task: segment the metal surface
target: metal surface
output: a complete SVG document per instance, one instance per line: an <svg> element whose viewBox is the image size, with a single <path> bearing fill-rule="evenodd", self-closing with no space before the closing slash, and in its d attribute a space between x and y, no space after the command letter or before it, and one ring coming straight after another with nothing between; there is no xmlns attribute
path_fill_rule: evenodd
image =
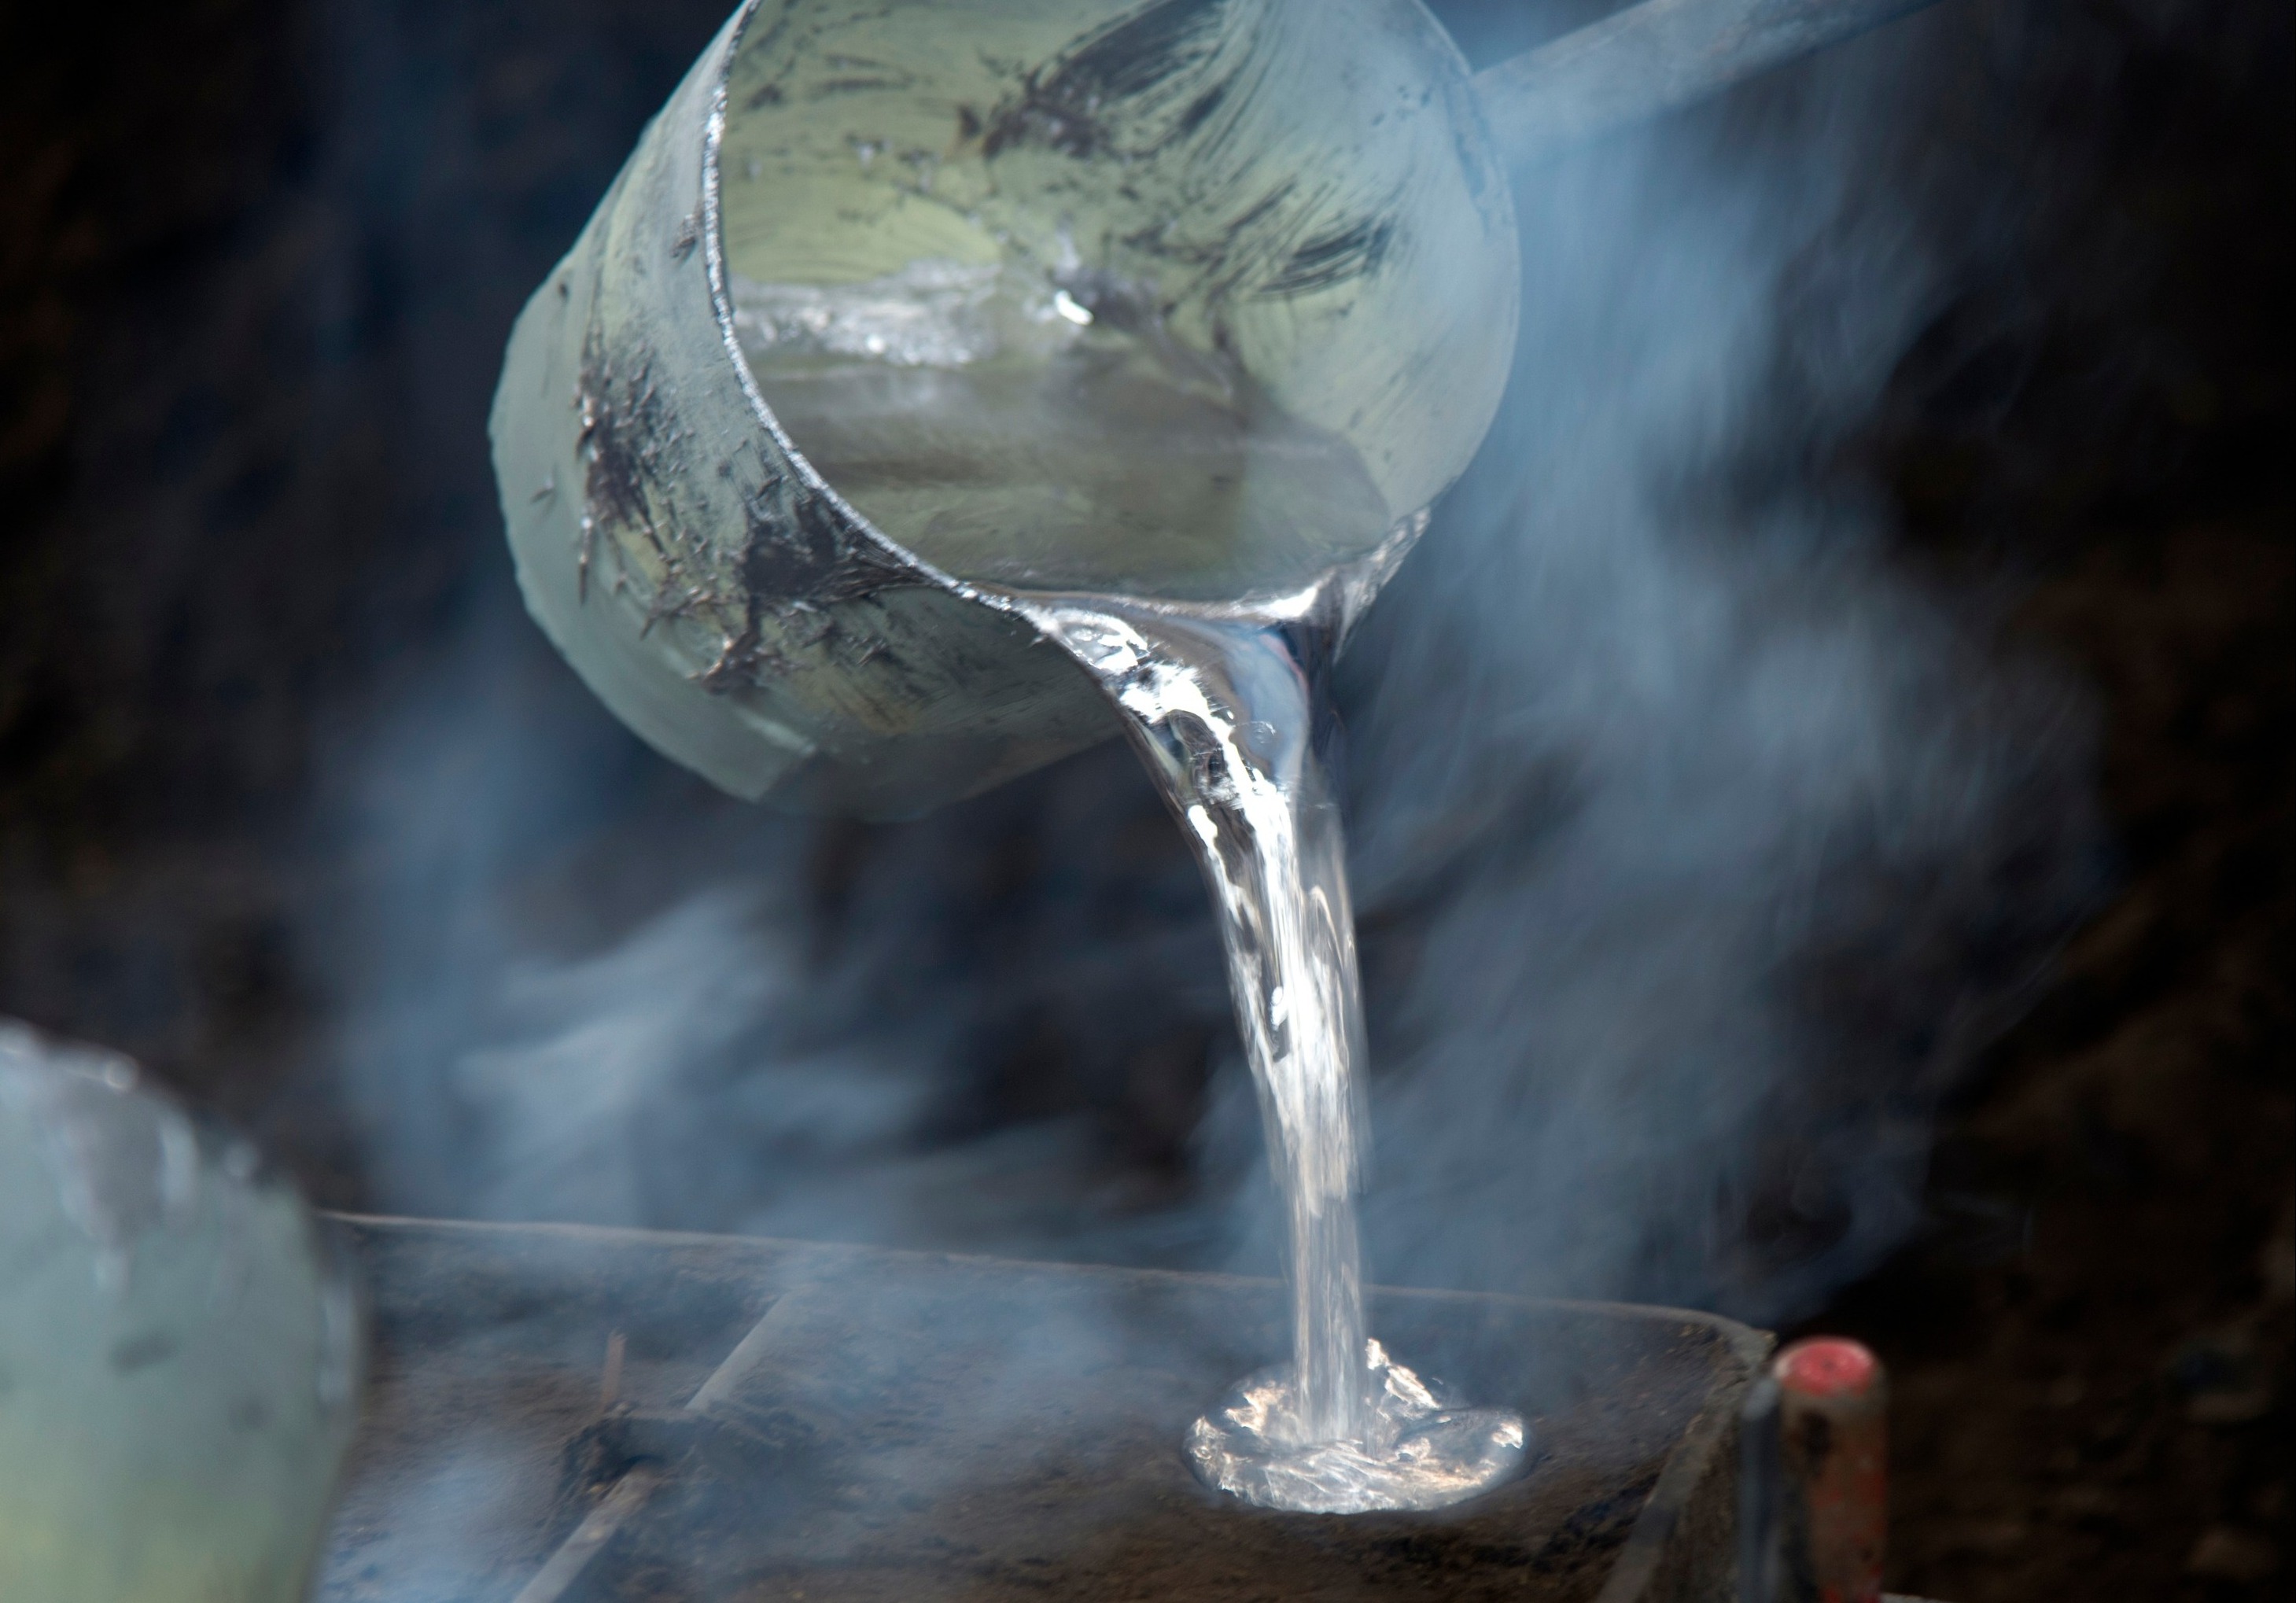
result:
<svg viewBox="0 0 2296 1603"><path fill-rule="evenodd" d="M586 1599L1050 1598L1721 1599L1732 1591L1732 1468L1739 1402L1768 1338L1711 1315L1422 1292L1374 1292L1374 1329L1401 1354L1527 1416L1535 1444L1525 1476L1476 1501L1437 1514L1288 1516L1242 1507L1201 1485L1181 1459L1182 1433L1236 1374L1284 1350L1283 1288L1261 1281L634 1231L348 1220L372 1278L379 1336L374 1382L321 1595L325 1599ZM600 1367L617 1331L624 1337L618 1402L601 1409Z"/></svg>

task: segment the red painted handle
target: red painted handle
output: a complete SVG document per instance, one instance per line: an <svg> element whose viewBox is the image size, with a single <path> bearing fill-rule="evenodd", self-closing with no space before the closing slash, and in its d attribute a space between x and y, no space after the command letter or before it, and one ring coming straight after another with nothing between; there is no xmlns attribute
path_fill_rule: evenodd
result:
<svg viewBox="0 0 2296 1603"><path fill-rule="evenodd" d="M1815 1337L1792 1344L1776 1357L1772 1372L1779 1388L1779 1447L1782 1469L1801 1528L1795 1570L1807 1564L1806 1582L1821 1603L1880 1603L1887 1515L1886 1450L1887 1379L1877 1358L1860 1344L1842 1338Z"/></svg>

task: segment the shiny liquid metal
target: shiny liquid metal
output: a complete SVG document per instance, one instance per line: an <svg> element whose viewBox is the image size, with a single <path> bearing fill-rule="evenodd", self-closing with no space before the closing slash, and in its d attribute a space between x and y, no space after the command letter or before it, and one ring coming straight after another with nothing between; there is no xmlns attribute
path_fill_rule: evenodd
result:
<svg viewBox="0 0 2296 1603"><path fill-rule="evenodd" d="M1472 1408L1390 1358L1365 1332L1354 1195L1359 1169L1361 1001L1340 817L1312 747L1316 694L1305 664L1329 654L1340 614L1332 593L1354 566L1380 561L1392 519L1350 447L1267 406L1233 368L1176 346L1122 285L1031 283L1012 272L926 261L858 286L734 284L737 331L760 389L791 440L855 508L908 549L962 579L1005 592L1101 683L1201 859L1221 923L1234 996L1289 1226L1293 1362L1249 1378L1190 1431L1185 1449L1202 1478L1255 1504L1317 1513L1447 1507L1506 1480L1521 1464L1527 1432L1513 1412Z"/></svg>

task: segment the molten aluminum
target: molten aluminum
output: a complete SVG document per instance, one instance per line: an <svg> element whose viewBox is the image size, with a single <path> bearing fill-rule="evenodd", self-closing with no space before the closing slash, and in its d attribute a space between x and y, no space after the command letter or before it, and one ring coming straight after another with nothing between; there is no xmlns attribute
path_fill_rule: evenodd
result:
<svg viewBox="0 0 2296 1603"><path fill-rule="evenodd" d="M1389 1357L1376 1339L1365 1342L1365 1367L1373 1389L1359 1435L1351 1439L1316 1441L1299 1438L1300 1401L1289 1369L1265 1370L1241 1383L1222 1407L1194 1423L1185 1444L1191 1463L1208 1484L1260 1506L1300 1512L1347 1514L1382 1509L1427 1510L1451 1506L1512 1478L1523 1461L1528 1438L1523 1420L1510 1410L1466 1407L1443 1382L1423 1379Z"/></svg>
<svg viewBox="0 0 2296 1603"><path fill-rule="evenodd" d="M1526 1435L1521 1418L1500 1411L1465 1410L1390 1359L1365 1334L1355 1193L1361 1163L1360 984L1340 818L1311 742L1316 698L1302 655L1311 661L1331 650L1352 576L1341 568L1297 596L1235 608L1230 617L1091 597L1046 598L1033 607L1041 625L1100 680L1201 861L1221 924L1237 1018L1259 1095L1267 1148L1288 1216L1294 1358L1290 1368L1255 1376L1189 1434L1190 1460L1210 1484L1262 1506L1316 1513L1444 1507L1499 1484L1520 1468Z"/></svg>

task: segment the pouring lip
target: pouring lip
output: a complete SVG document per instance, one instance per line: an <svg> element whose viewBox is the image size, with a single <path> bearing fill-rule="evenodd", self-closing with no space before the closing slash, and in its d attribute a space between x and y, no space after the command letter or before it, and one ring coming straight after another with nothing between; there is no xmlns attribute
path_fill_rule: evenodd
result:
<svg viewBox="0 0 2296 1603"><path fill-rule="evenodd" d="M1335 651L1342 648L1357 623L1431 521L1431 507L1424 507L1396 521L1378 545L1360 558L1323 570L1302 585L1291 589L1250 592L1238 597L1210 601L1177 600L1105 591L1004 589L978 585L983 601L1020 616L1049 637L1058 632L1046 626L1045 615L1078 604L1206 623L1241 623L1271 628L1313 624L1326 632Z"/></svg>

